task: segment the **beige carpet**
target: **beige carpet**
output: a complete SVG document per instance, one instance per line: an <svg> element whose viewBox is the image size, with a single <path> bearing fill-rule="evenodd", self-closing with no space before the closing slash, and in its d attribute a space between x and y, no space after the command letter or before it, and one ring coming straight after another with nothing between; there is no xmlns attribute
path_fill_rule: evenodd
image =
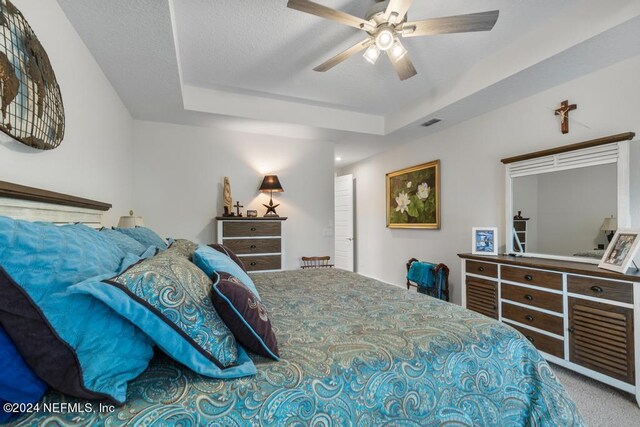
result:
<svg viewBox="0 0 640 427"><path fill-rule="evenodd" d="M635 400L635 396L556 365L551 364L552 368L578 407L588 426L593 427L640 427L640 408Z"/></svg>

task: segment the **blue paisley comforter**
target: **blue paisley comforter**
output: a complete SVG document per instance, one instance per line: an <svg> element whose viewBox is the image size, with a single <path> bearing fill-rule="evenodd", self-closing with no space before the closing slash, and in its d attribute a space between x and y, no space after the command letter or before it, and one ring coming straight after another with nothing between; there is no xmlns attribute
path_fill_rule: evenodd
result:
<svg viewBox="0 0 640 427"><path fill-rule="evenodd" d="M257 376L232 380L216 380L200 376L159 354L147 370L129 385L127 404L111 412L37 413L23 416L15 425L80 426L90 425L127 426L260 426L432 426L445 425L467 426L580 426L584 423L574 404L547 364L529 342L512 328L480 315L421 294L408 292L355 274L326 269L262 274L253 276L265 305L269 308L282 356L280 363L252 355L258 370ZM44 402L86 403L51 391Z"/></svg>

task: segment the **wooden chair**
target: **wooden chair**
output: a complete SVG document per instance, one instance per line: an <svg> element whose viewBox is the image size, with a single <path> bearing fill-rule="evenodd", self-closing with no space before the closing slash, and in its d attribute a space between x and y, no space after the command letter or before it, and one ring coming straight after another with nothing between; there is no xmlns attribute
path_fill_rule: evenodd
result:
<svg viewBox="0 0 640 427"><path fill-rule="evenodd" d="M335 266L329 263L330 260L330 256L316 256L312 257L302 257L302 269L317 268L331 268Z"/></svg>
<svg viewBox="0 0 640 427"><path fill-rule="evenodd" d="M449 283L448 285L449 268L444 264L441 263L436 266L434 273L436 279L442 273L444 277L444 281L442 291L443 300L449 302ZM411 287L417 287L418 292L425 293L423 288L412 282L407 279L406 285L408 290ZM413 262L419 262L419 260L415 258L411 258L406 264L407 272L408 273Z"/></svg>

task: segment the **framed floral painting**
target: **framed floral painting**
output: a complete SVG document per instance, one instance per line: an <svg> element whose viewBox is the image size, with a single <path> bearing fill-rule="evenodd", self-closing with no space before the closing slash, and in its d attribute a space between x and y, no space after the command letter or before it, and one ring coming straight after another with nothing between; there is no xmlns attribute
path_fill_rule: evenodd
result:
<svg viewBox="0 0 640 427"><path fill-rule="evenodd" d="M440 189L439 185L440 167L440 160L434 161L386 174L387 228L417 228L440 229Z"/></svg>

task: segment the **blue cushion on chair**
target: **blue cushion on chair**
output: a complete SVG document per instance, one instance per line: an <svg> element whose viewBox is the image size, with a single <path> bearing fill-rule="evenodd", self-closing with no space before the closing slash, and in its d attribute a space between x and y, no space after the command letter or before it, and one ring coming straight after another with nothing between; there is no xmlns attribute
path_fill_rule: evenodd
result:
<svg viewBox="0 0 640 427"><path fill-rule="evenodd" d="M40 379L35 374L27 364L16 348L13 342L6 333L2 327L0 327L0 403L36 403L41 399L47 389L47 385ZM0 422L5 422L10 420L17 414L0 409Z"/></svg>
<svg viewBox="0 0 640 427"><path fill-rule="evenodd" d="M130 253L139 256L146 250L146 246L144 246L136 240L121 232L108 228L102 228L100 231L101 234L105 236L115 244L125 253Z"/></svg>
<svg viewBox="0 0 640 427"><path fill-rule="evenodd" d="M36 375L53 387L67 394L88 399L105 399L117 404L125 401L127 381L136 377L145 369L153 354L151 343L143 333L104 304L91 296L67 293L68 287L79 282L97 280L112 276L119 268L125 255L118 247L102 234L81 224L58 226L48 223L33 223L0 217L0 323Z"/></svg>
<svg viewBox="0 0 640 427"><path fill-rule="evenodd" d="M236 277L259 298L259 294L253 282L246 272L235 262L228 256L210 247L203 245L199 245L193 256L193 262L212 279L216 272L224 272Z"/></svg>
<svg viewBox="0 0 640 427"><path fill-rule="evenodd" d="M150 246L155 246L163 250L167 249L167 245L166 241L162 239L159 235L149 228L136 226L138 227L132 228L115 228L115 230L128 236L134 239L140 243L146 248Z"/></svg>
<svg viewBox="0 0 640 427"><path fill-rule="evenodd" d="M215 378L233 378L256 374L255 367L242 348L237 346L235 338L219 316L211 300L212 282L207 276L178 251L169 250L133 265L121 274L101 282L87 282L71 287L70 292L87 293L100 300L141 329L168 355L200 374Z"/></svg>

